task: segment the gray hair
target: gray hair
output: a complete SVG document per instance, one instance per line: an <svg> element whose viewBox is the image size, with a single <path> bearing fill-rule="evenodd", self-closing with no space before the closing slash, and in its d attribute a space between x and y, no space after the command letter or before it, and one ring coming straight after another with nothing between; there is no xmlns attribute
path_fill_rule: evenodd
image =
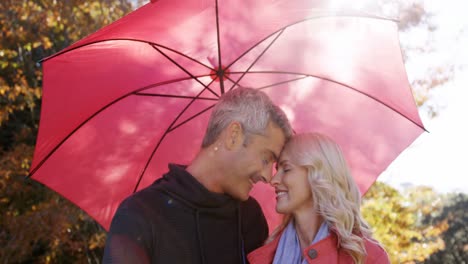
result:
<svg viewBox="0 0 468 264"><path fill-rule="evenodd" d="M264 134L270 120L281 129L288 140L292 134L292 128L284 112L278 106L274 104L268 96L262 91L250 88L236 88L224 94L214 108L212 112L202 144L202 148L208 147L215 142L223 130L232 122L236 121L240 123L246 135L253 134Z"/></svg>

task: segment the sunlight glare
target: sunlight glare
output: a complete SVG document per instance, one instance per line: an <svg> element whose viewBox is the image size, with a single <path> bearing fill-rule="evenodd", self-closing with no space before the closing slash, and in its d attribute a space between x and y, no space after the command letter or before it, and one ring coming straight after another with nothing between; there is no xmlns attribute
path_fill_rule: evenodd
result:
<svg viewBox="0 0 468 264"><path fill-rule="evenodd" d="M379 4L377 1L369 0L356 0L352 1L346 0L329 0L328 3L328 8L329 8L333 10L346 10L351 11L349 10L360 12L371 13L375 13L375 11L380 10L382 7L379 8Z"/></svg>

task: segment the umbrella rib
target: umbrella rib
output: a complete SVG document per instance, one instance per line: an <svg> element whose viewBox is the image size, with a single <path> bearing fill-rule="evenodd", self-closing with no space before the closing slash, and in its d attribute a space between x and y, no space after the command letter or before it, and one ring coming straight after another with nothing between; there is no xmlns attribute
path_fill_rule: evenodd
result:
<svg viewBox="0 0 468 264"><path fill-rule="evenodd" d="M355 17L364 18L377 19L390 21L397 22L397 21L392 19L376 16L363 13L359 13L349 12L351 13L335 14L326 14L308 18L298 21L297 21L285 26L270 34L256 43L254 44L226 67L226 69L230 68L230 67L247 54L252 50L258 46L258 45L277 33L295 25L298 24L308 21L318 19L333 17Z"/></svg>
<svg viewBox="0 0 468 264"><path fill-rule="evenodd" d="M233 83L236 82L228 76L226 76L224 77ZM238 83L236 85L242 88L245 88L243 86ZM233 89L232 87L231 89Z"/></svg>
<svg viewBox="0 0 468 264"><path fill-rule="evenodd" d="M259 74L263 73L268 74L272 73L279 74L294 74L299 75L316 78L335 83L348 88L369 98L377 102L403 117L425 131L427 131L425 128L406 116L391 106L380 100L370 95L351 86L346 84L329 78L316 75L295 72L277 71L256 71L252 72L247 72L254 74L259 73ZM244 72L231 72L231 74L241 74Z"/></svg>
<svg viewBox="0 0 468 264"><path fill-rule="evenodd" d="M256 89L260 90L265 89L276 86L283 84L292 82L304 79L309 77L311 76L303 76L301 77L292 79L275 83L268 85L257 88Z"/></svg>
<svg viewBox="0 0 468 264"><path fill-rule="evenodd" d="M218 0L215 0L215 4L216 22L217 37L218 55L218 71L223 71L222 66L221 50L220 33L219 21L219 17ZM223 76L218 76L220 80L220 84L221 94L224 94L225 90L224 89L224 80Z"/></svg>
<svg viewBox="0 0 468 264"><path fill-rule="evenodd" d="M200 115L214 107L214 105L210 106L205 109L194 115L186 120L182 122L176 126L168 130L168 132L170 132L181 126L186 123ZM282 84L290 82L296 81L310 77L311 76L303 76L301 77L292 79L276 83L261 87L257 88L255 88L259 90L268 88Z"/></svg>
<svg viewBox="0 0 468 264"><path fill-rule="evenodd" d="M151 45L157 46L161 48L166 49L184 57L196 63L200 64L200 65L205 67L210 70L212 70L214 69L197 60L189 56L178 51L162 45L154 43L151 43Z"/></svg>
<svg viewBox="0 0 468 264"><path fill-rule="evenodd" d="M233 89L237 84L248 72L255 64L265 53L276 41L283 33L285 29L282 29L277 35L268 45L261 53L251 64L244 72L239 78L231 87L229 90L229 91Z"/></svg>
<svg viewBox="0 0 468 264"><path fill-rule="evenodd" d="M94 44L110 41L131 41L144 43L148 44L152 46L158 46L158 47L166 49L184 57L205 67L210 70L214 69L197 60L191 57L176 50L170 48L166 46L148 41L141 40L137 39L127 38L111 38L113 39L109 39L94 41L77 46L70 49L65 49L54 54L39 61L39 63L42 63L53 58L80 48Z"/></svg>
<svg viewBox="0 0 468 264"><path fill-rule="evenodd" d="M172 127L182 115L193 103L207 88L205 87L203 90L198 93L196 97L192 99L178 115L168 127L164 133L159 140L156 146L153 150L146 163L145 166L140 175L133 191L134 192L136 192L145 172L147 169L154 155L158 149L163 140L168 133L174 129ZM208 86L212 84L214 80L213 79ZM180 125L176 126L179 127Z"/></svg>
<svg viewBox="0 0 468 264"><path fill-rule="evenodd" d="M308 76L303 76L301 77L292 79L275 83L268 85L256 88L254 89L260 90L269 88L275 86L291 82L296 81L310 77ZM237 84L238 86L242 88L243 86L239 84ZM235 82L234 81L228 78L230 80L233 82Z"/></svg>
<svg viewBox="0 0 468 264"><path fill-rule="evenodd" d="M74 129L58 144L40 161L36 167L32 169L30 173L25 178L29 178L33 176L37 170L41 168L44 163L68 140L71 136L83 126L97 115L109 107L121 100L129 96L144 90L159 86L176 82L193 79L190 77L185 77L163 82L156 84L149 85L142 88L137 89L126 94L118 98L104 106L86 119ZM199 77L210 76L208 75L204 75L202 76L197 76Z"/></svg>
<svg viewBox="0 0 468 264"><path fill-rule="evenodd" d="M162 54L165 57L178 67L192 78L208 90L217 97L219 98L220 96L211 89L209 88L209 84L208 86L203 83L196 77L191 73L183 67L169 56L163 52L158 48L156 46L152 45L152 47Z"/></svg>
<svg viewBox="0 0 468 264"><path fill-rule="evenodd" d="M158 149L162 142L169 132L170 132L179 127L198 116L209 110L215 106L215 104L214 104L201 111L178 125L172 128L171 127L175 122L176 120L170 125L166 131L159 140L158 143L151 154L147 162L146 163L145 167L141 173L136 185L133 191L134 194L137 191L144 174L150 163L153 158L154 155Z"/></svg>
<svg viewBox="0 0 468 264"><path fill-rule="evenodd" d="M170 125L165 133L172 130L172 127L178 120L182 115L198 98L206 89L206 88L202 90L185 106L185 107L178 115ZM215 81L213 79L208 86Z"/></svg>
<svg viewBox="0 0 468 264"><path fill-rule="evenodd" d="M164 97L177 98L194 99L205 100L209 100L216 101L219 100L215 98L203 97L187 96L168 94L161 94L143 93L135 93L135 95L144 96Z"/></svg>
<svg viewBox="0 0 468 264"><path fill-rule="evenodd" d="M259 90L268 88L286 83L296 81L310 77L311 76L303 76L301 77L292 79L276 83L261 87L257 88L255 88ZM202 114L210 109L214 107L214 105L211 106L203 110L184 121L176 126L170 129L168 132L170 132L181 126L191 120ZM238 85L237 83L236 85Z"/></svg>
<svg viewBox="0 0 468 264"><path fill-rule="evenodd" d="M200 115L209 110L215 106L215 105L216 104L212 105L203 110L187 119L176 126L170 129L168 132L171 132L179 127L195 118Z"/></svg>
<svg viewBox="0 0 468 264"><path fill-rule="evenodd" d="M143 176L148 168L149 165L154 155L158 149L164 139L168 133L175 129L176 128L172 128L172 127L187 109L191 106L193 102L195 102L196 98L193 98L177 116L172 122L161 137L153 150L153 151L149 157L147 163L146 161L145 167L138 178L138 180L133 191L133 193L137 191L141 181L143 178ZM201 94L206 90L204 88L197 96ZM182 124L180 124L175 127L178 127ZM185 124L187 121L182 122Z"/></svg>

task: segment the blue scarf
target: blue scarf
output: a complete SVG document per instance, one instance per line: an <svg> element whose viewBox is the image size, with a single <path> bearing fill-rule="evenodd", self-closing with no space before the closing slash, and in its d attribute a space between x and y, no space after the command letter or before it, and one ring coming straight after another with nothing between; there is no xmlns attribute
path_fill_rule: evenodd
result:
<svg viewBox="0 0 468 264"><path fill-rule="evenodd" d="M282 234L274 257L273 264L282 264L286 263L295 264L307 264L307 260L302 258L302 253L298 236L297 235L293 221L291 220L284 230ZM325 238L329 235L329 229L327 223L323 222L313 240L311 244L313 244Z"/></svg>

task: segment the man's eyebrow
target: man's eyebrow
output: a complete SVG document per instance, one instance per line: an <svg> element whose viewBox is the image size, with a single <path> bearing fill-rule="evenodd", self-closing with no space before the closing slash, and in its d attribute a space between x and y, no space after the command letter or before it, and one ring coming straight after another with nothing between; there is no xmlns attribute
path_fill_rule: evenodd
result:
<svg viewBox="0 0 468 264"><path fill-rule="evenodd" d="M284 165L282 164L289 162L286 160L282 160L281 162L277 162L275 168L278 170L279 167L282 166Z"/></svg>
<svg viewBox="0 0 468 264"><path fill-rule="evenodd" d="M269 151L273 157L273 158L275 162L278 161L278 157L279 158L277 154L271 150L269 150Z"/></svg>

